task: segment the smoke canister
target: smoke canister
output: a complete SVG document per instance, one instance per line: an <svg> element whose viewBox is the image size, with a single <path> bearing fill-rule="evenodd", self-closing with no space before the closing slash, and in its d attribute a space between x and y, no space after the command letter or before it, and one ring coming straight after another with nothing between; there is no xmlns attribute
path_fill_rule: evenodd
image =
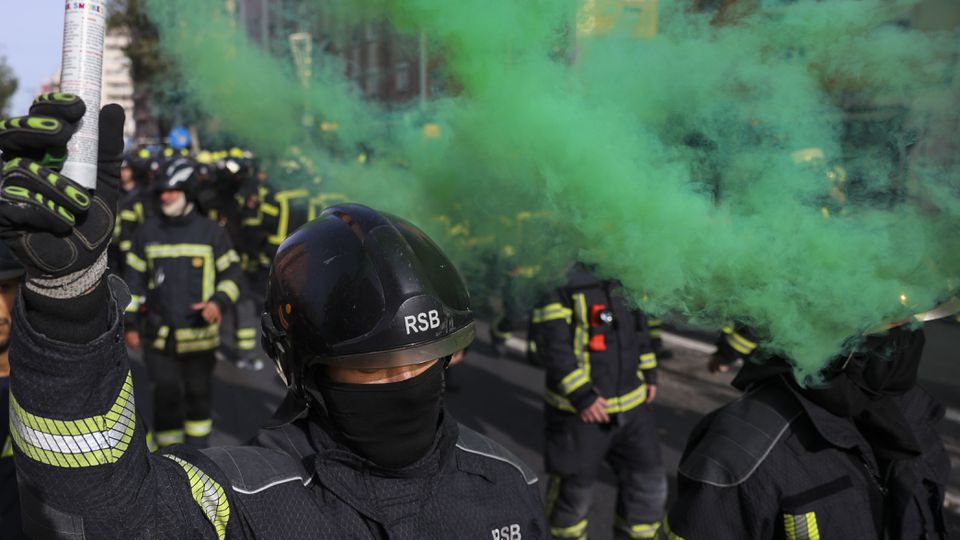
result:
<svg viewBox="0 0 960 540"><path fill-rule="evenodd" d="M79 96L86 103L86 113L79 125L78 130L67 144L68 156L61 172L65 176L90 189L96 188L98 148L99 116L101 96L103 50L106 27L106 8L102 2L78 1L66 1L65 6L61 78L60 85L61 91Z"/></svg>

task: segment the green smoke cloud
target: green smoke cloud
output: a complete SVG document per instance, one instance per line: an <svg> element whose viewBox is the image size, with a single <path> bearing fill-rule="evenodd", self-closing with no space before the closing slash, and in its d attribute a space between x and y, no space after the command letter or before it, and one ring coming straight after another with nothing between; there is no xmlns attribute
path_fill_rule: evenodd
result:
<svg viewBox="0 0 960 540"><path fill-rule="evenodd" d="M323 167L324 189L404 216L427 228L455 257L479 303L507 283L528 283L527 296L561 278L564 265L574 257L595 264L602 274L620 279L634 300L653 312L673 311L703 323L743 320L765 335L768 349L789 354L801 379L814 374L866 328L928 309L956 289L960 258L957 164L941 140L958 121L957 33L914 30L906 23L916 2L875 0L811 1L727 11L718 20L679 1L614 2L559 0L361 0L293 3L296 16L322 12L346 25L380 19L412 37L424 32L458 90L419 109L389 110L368 101L344 76L344 61L316 52L308 84L299 79L290 58L251 45L218 0L152 0L148 4L167 50L176 58L195 101L261 155L281 155L294 145ZM332 133L303 128L304 110L341 126ZM427 118L443 126L440 139L424 139L418 127ZM359 145L376 150L376 159L360 166L353 159ZM656 32L651 37L650 10L655 9Z"/></svg>

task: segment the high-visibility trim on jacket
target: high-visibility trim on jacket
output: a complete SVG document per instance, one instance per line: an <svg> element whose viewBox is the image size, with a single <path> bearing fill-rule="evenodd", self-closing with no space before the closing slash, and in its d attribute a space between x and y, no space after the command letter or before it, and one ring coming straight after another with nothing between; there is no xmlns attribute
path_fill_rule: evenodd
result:
<svg viewBox="0 0 960 540"><path fill-rule="evenodd" d="M658 339L662 338L662 320L654 318L648 318L647 323L650 337L653 339Z"/></svg>
<svg viewBox="0 0 960 540"><path fill-rule="evenodd" d="M276 231L268 237L268 243L279 246L285 240L289 233L290 216L291 214L290 204L293 199L310 198L309 192L304 189L295 189L276 192L273 197L277 204L277 214L272 214L278 216L278 225ZM265 208L264 213L268 213Z"/></svg>
<svg viewBox="0 0 960 540"><path fill-rule="evenodd" d="M757 347L757 343L750 340L745 337L730 326L725 326L723 329L727 343L738 352L744 355L750 355Z"/></svg>
<svg viewBox="0 0 960 540"><path fill-rule="evenodd" d="M126 262L127 266L139 272L143 273L147 271L147 262L142 259L133 252L127 252L126 258Z"/></svg>
<svg viewBox="0 0 960 540"><path fill-rule="evenodd" d="M610 398L605 398L607 403L605 410L606 414L622 413L631 410L644 403L647 397L647 385L641 384L637 388L623 395ZM545 392L545 402L552 407L568 412L576 412L576 408L572 404L567 398L547 389Z"/></svg>
<svg viewBox="0 0 960 540"><path fill-rule="evenodd" d="M532 317L532 323L537 324L559 319L564 319L569 325L574 311L566 307L560 303L553 303L541 308L534 309Z"/></svg>
<svg viewBox="0 0 960 540"><path fill-rule="evenodd" d="M631 524L621 517L616 515L614 528L626 534L629 538L636 539L653 539L657 532L660 527L660 522L658 521L647 523L641 523Z"/></svg>
<svg viewBox="0 0 960 540"><path fill-rule="evenodd" d="M179 244L154 244L145 246L144 250L148 261L148 266L152 267L156 259L169 258L202 258L202 301L208 301L215 290L215 281L216 277L213 253L213 247L208 244L198 244L183 243Z"/></svg>
<svg viewBox="0 0 960 540"><path fill-rule="evenodd" d="M785 535L787 540L820 540L820 535L815 512L806 512L808 513L798 515L788 514L783 515L785 530Z"/></svg>
<svg viewBox="0 0 960 540"><path fill-rule="evenodd" d="M647 352L640 355L640 362L638 370L644 370L653 369L657 367L657 361L655 352Z"/></svg>
<svg viewBox="0 0 960 540"><path fill-rule="evenodd" d="M232 280L222 280L216 285L216 290L224 293L234 304L238 301L240 293L239 286Z"/></svg>
<svg viewBox="0 0 960 540"><path fill-rule="evenodd" d="M128 370L126 378L113 404L105 414L74 420L61 420L46 418L29 413L20 406L12 392L10 396L10 415L11 433L14 442L24 455L38 462L57 467L76 468L115 463L126 451L134 434L136 418L131 374Z"/></svg>
<svg viewBox="0 0 960 540"><path fill-rule="evenodd" d="M551 534L553 537L565 539L574 539L574 540L586 538L586 532L588 523L588 519L584 519L573 525L566 527L551 527Z"/></svg>
<svg viewBox="0 0 960 540"><path fill-rule="evenodd" d="M8 435L5 439L3 444L2 451L0 451L0 459L4 458L13 457L13 441L12 437Z"/></svg>
<svg viewBox="0 0 960 540"><path fill-rule="evenodd" d="M234 249L231 249L216 259L216 267L219 272L225 272L229 268L231 264L240 262L240 257Z"/></svg>
<svg viewBox="0 0 960 540"><path fill-rule="evenodd" d="M137 313L144 302L145 298L141 295L135 295L131 294L130 301L126 307L124 311L128 313Z"/></svg>
<svg viewBox="0 0 960 540"><path fill-rule="evenodd" d="M581 370L582 376L572 379L572 384L561 383L561 389L565 395L569 395L578 388L590 381L590 355L588 347L589 341L589 324L585 294L579 293L573 295L574 329L574 341L573 345L574 353L578 363L578 368L563 380Z"/></svg>
<svg viewBox="0 0 960 540"><path fill-rule="evenodd" d="M179 464L184 470L188 479L193 497L215 530L218 539L222 540L226 538L226 531L230 515L230 505L222 486L197 467L181 458L171 455L163 455Z"/></svg>

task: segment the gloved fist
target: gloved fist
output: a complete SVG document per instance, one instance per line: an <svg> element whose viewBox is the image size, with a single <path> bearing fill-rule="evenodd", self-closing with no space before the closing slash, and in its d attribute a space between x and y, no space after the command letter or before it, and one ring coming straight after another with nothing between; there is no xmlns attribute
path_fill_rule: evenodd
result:
<svg viewBox="0 0 960 540"><path fill-rule="evenodd" d="M71 94L51 93L36 97L29 116L0 121L0 157L4 161L0 183L0 236L27 269L27 287L35 292L56 298L69 298L81 295L96 285L106 268L106 251L114 226L123 140L124 111L118 105L107 105L100 112L97 187L94 193L58 173L66 157L66 143L76 130L85 110L83 101Z"/></svg>

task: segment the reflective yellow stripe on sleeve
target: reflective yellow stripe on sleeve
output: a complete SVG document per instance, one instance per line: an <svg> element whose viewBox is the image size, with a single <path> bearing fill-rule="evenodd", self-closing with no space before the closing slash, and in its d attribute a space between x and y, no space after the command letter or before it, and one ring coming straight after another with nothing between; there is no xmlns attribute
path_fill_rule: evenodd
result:
<svg viewBox="0 0 960 540"><path fill-rule="evenodd" d="M573 314L573 310L567 308L560 303L553 303L541 308L534 309L532 317L532 323L538 324L555 320L564 319L569 325Z"/></svg>
<svg viewBox="0 0 960 540"><path fill-rule="evenodd" d="M126 452L135 431L135 408L131 375L129 371L115 401L105 414L74 420L59 420L41 417L28 412L19 405L12 392L10 396L10 419L11 435L17 448L28 458L51 466L67 468L79 468L114 463Z"/></svg>
<svg viewBox="0 0 960 540"><path fill-rule="evenodd" d="M235 250L231 249L216 259L216 267L218 272L223 272L227 270L231 264L240 262L240 258Z"/></svg>
<svg viewBox="0 0 960 540"><path fill-rule="evenodd" d="M757 345L755 342L749 340L737 332L731 327L728 326L723 328L723 330L727 343L738 352L745 355L749 355L756 349Z"/></svg>
<svg viewBox="0 0 960 540"><path fill-rule="evenodd" d="M656 353L650 352L649 353L645 353L640 356L639 369L644 370L653 369L657 367Z"/></svg>
<svg viewBox="0 0 960 540"><path fill-rule="evenodd" d="M221 280L217 285L216 290L225 293L232 302L236 303L239 297L240 292L239 288L235 282L231 280Z"/></svg>
<svg viewBox="0 0 960 540"><path fill-rule="evenodd" d="M127 266L137 271L142 273L147 271L147 263L142 259L132 252L128 251L126 257L126 262Z"/></svg>
<svg viewBox="0 0 960 540"><path fill-rule="evenodd" d="M213 526L218 539L222 540L226 538L227 527L230 516L230 509L229 502L221 485L194 465L176 456L167 454L163 456L179 464L186 473L193 497L207 519Z"/></svg>

